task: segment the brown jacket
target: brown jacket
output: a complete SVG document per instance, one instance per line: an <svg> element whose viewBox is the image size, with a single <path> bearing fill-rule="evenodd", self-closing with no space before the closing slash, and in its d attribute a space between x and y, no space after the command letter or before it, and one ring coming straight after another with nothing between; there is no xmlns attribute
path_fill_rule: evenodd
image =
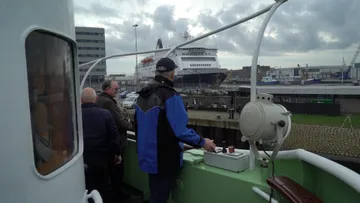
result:
<svg viewBox="0 0 360 203"><path fill-rule="evenodd" d="M121 138L122 143L126 143L127 135L126 131L129 130L133 130L133 126L132 124L125 115L123 111L117 106L117 102L112 97L107 94L103 92L99 94L97 102L97 105L102 108L109 110L113 117L116 125L120 134Z"/></svg>

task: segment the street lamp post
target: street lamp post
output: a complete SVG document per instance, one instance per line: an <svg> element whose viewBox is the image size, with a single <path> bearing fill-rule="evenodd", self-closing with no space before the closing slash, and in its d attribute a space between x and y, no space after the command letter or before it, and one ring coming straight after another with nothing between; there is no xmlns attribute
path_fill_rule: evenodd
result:
<svg viewBox="0 0 360 203"><path fill-rule="evenodd" d="M136 53L135 57L136 61L135 72L135 76L136 90L139 90L140 89L139 85L140 85L139 81L138 70L138 56ZM137 52L137 30L138 24L134 24L133 26L135 31L135 52Z"/></svg>

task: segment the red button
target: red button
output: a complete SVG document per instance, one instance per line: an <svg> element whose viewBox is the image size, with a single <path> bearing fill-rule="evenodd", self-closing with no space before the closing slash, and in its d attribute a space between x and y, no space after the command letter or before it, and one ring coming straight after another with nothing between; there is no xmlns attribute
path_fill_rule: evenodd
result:
<svg viewBox="0 0 360 203"><path fill-rule="evenodd" d="M234 146L229 146L228 149L229 149L229 153L234 153L235 151L235 150Z"/></svg>

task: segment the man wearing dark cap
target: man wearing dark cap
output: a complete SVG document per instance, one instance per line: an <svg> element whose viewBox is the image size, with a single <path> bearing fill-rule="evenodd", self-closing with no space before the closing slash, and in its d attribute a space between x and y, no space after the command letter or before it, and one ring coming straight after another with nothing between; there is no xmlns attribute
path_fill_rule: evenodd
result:
<svg viewBox="0 0 360 203"><path fill-rule="evenodd" d="M140 91L135 110L135 128L137 139L138 162L141 170L149 174L150 198L150 203L164 203L168 200L172 185L175 181L177 173L183 164L183 159L184 143L192 146L196 148L203 148L210 151L215 149L215 144L210 140L206 138L205 139L200 136L193 130L187 128L188 118L181 96L174 90L173 85L174 74L177 67L173 60L169 58L161 58L156 65L156 75L149 85Z"/></svg>

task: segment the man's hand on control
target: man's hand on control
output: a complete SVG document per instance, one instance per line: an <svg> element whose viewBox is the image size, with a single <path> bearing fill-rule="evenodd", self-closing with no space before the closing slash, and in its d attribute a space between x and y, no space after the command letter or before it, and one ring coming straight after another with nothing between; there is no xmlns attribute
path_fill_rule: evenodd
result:
<svg viewBox="0 0 360 203"><path fill-rule="evenodd" d="M207 138L205 138L205 143L203 147L205 150L210 151L215 151L215 147L216 147L215 143L213 142L214 141Z"/></svg>

